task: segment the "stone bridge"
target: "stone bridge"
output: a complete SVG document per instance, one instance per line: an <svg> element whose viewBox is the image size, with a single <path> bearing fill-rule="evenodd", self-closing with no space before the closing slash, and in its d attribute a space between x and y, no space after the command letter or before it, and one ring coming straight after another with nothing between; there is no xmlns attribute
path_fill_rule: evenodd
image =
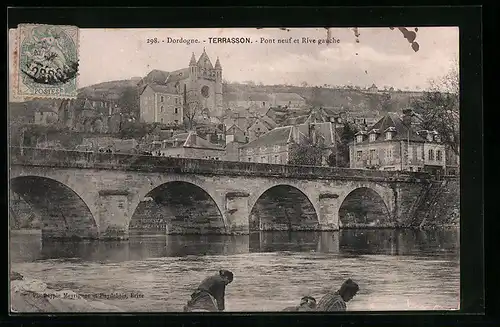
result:
<svg viewBox="0 0 500 327"><path fill-rule="evenodd" d="M412 221L418 199L424 194L430 179L429 175L422 173L408 173L323 167L283 165L130 155L111 153L99 153L10 147L10 191L20 196L42 217L42 238L74 238L128 239L129 230L160 221L166 233L176 234L191 233L248 234L250 230L335 230L357 222L349 221L349 214L362 212L362 223L380 226L403 227Z"/></svg>

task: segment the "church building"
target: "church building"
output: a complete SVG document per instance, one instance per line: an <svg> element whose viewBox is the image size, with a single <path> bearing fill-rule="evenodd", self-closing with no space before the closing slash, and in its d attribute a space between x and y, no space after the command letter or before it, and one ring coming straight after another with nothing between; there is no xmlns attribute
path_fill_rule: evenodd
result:
<svg viewBox="0 0 500 327"><path fill-rule="evenodd" d="M193 52L189 63L189 67L170 72L158 70L153 70L139 82L140 92L140 105L141 121L150 123L157 122L168 124L180 124L187 119L196 119L201 116L218 116L222 114L222 68L218 57L214 66L204 49L197 61Z"/></svg>

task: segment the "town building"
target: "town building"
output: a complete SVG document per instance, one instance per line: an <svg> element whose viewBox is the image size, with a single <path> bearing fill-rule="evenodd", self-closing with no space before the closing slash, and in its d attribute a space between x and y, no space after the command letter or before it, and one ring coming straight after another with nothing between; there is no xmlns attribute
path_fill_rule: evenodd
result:
<svg viewBox="0 0 500 327"><path fill-rule="evenodd" d="M148 123L155 123L179 125L183 123L184 114L183 113L183 98L181 94L177 94L174 87L171 85L166 85L148 84L141 89L140 94L140 106L141 110L140 121Z"/></svg>
<svg viewBox="0 0 500 327"><path fill-rule="evenodd" d="M239 155L240 161L279 164L288 164L293 161L296 147L307 142L316 145L321 144L324 150L322 158L322 164L327 166L327 157L336 150L336 130L331 122L324 123L316 123L277 127L271 130L255 140L241 146Z"/></svg>
<svg viewBox="0 0 500 327"><path fill-rule="evenodd" d="M266 93L262 92L243 92L239 93L233 92L223 96L228 107L238 109L242 108L246 109L255 108L253 109L262 108L268 108L274 104L274 98Z"/></svg>
<svg viewBox="0 0 500 327"><path fill-rule="evenodd" d="M175 111L167 111L168 115L164 117L164 122L167 123L165 119L170 118L181 121L178 117L180 110L185 110L179 115L184 116L192 116L195 118L203 112L209 111L211 116L217 116L221 115L223 110L222 71L222 67L218 57L214 66L204 48L204 50L197 61L193 52L188 67L170 72L159 70L153 70L137 84L142 91L146 90L146 85L153 86L147 93L141 92L140 108L141 116L141 120L149 122L156 117L151 114L160 110L157 106L161 106L160 101L157 97L171 95L171 106L167 109ZM177 114L175 112L176 99L181 102ZM153 93L156 97L154 101L151 98ZM167 110L166 103L163 110ZM147 97L147 100L143 100L142 97ZM154 86L159 86L162 88L155 88ZM184 109L181 104L185 104ZM172 96L175 93L176 97Z"/></svg>
<svg viewBox="0 0 500 327"><path fill-rule="evenodd" d="M57 123L58 119L58 114L55 110L54 108L48 107L44 107L37 109L34 113L33 120L34 124L41 125L49 125Z"/></svg>
<svg viewBox="0 0 500 327"><path fill-rule="evenodd" d="M375 84L371 84L373 85L367 89L368 92L372 93L376 93L378 92L378 88Z"/></svg>
<svg viewBox="0 0 500 327"><path fill-rule="evenodd" d="M258 138L264 134L277 127L277 124L270 118L266 116L261 116L263 117L258 117L254 119L253 123L248 127L246 135L247 135L250 142Z"/></svg>
<svg viewBox="0 0 500 327"><path fill-rule="evenodd" d="M189 131L191 132L177 134L170 138L159 142L157 141L152 144L151 152L156 155L171 157L219 160L224 160L225 154L225 149L222 147L212 143L201 137L194 131Z"/></svg>
<svg viewBox="0 0 500 327"><path fill-rule="evenodd" d="M406 114L402 119L395 114L389 113L383 117L376 123L367 129L361 131L356 134L355 139L349 146L349 150L350 168L365 169L393 170L414 171L424 171L432 173L439 173L444 171L446 165L445 158L445 148L441 141L439 134L433 131L418 131L412 126L409 114Z"/></svg>
<svg viewBox="0 0 500 327"><path fill-rule="evenodd" d="M226 131L225 136L226 140L226 144L233 142L235 142L243 144L248 142L248 138L245 131L241 128L235 124L234 124L227 128Z"/></svg>
<svg viewBox="0 0 500 327"><path fill-rule="evenodd" d="M272 96L272 106L281 107L285 107L289 109L300 109L306 106L306 102L304 98L301 96L295 93L274 93L270 96Z"/></svg>

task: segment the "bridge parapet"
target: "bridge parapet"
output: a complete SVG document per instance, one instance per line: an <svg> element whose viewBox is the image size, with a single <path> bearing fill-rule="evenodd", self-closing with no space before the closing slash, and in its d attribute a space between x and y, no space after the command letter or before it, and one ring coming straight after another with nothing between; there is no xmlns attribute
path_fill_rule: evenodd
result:
<svg viewBox="0 0 500 327"><path fill-rule="evenodd" d="M298 166L244 162L165 157L112 153L100 153L76 151L30 148L10 147L10 165L44 166L72 168L104 169L155 172L191 173L217 175L234 175L307 179L364 180L388 182L417 182L429 180L431 176L426 173L371 170L314 166Z"/></svg>

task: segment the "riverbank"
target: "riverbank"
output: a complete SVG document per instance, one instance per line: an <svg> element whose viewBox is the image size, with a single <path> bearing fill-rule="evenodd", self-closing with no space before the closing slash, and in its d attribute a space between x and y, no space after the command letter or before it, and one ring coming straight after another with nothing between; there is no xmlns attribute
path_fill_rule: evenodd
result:
<svg viewBox="0 0 500 327"><path fill-rule="evenodd" d="M123 312L126 311L116 306L103 303L99 301L88 300L71 290L67 289L57 291L48 287L46 283L36 279L32 279L12 271L10 275L10 290L11 296L10 298L11 312L19 313L38 312Z"/></svg>

